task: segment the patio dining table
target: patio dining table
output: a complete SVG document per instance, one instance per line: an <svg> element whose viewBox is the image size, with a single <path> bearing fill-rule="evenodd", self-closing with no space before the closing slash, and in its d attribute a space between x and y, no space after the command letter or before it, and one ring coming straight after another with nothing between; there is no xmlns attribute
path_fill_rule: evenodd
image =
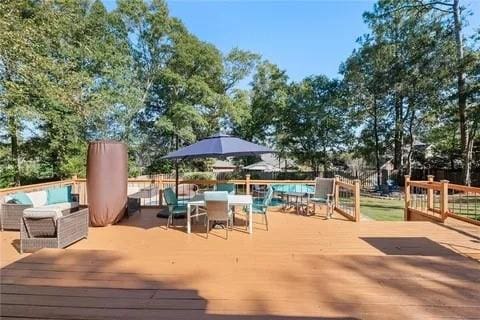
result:
<svg viewBox="0 0 480 320"><path fill-rule="evenodd" d="M307 192L285 192L281 194L284 203L283 208L284 212L285 211L290 208L294 207L297 214L302 214L300 213L308 214L308 210L310 202L310 199L313 195L313 193Z"/></svg>
<svg viewBox="0 0 480 320"><path fill-rule="evenodd" d="M248 232L251 234L253 231L253 199L251 195L234 195L228 194L228 202L229 206L244 206L248 207ZM191 233L191 217L192 207L194 207L197 214L200 207L205 206L204 196L203 194L199 194L190 199L187 203L187 233Z"/></svg>

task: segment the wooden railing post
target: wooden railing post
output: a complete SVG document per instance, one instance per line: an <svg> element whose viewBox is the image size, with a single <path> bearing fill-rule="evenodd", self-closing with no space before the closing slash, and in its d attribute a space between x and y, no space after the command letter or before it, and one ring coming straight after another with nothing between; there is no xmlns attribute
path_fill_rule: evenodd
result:
<svg viewBox="0 0 480 320"><path fill-rule="evenodd" d="M404 216L404 221L408 221L409 219L408 209L409 210L411 196L410 191L410 177L409 175L405 175L405 182L404 191L405 195L404 197L405 201Z"/></svg>
<svg viewBox="0 0 480 320"><path fill-rule="evenodd" d="M335 178L334 189L334 209L338 207L339 195L339 184L337 182L339 181L340 177L339 175L335 175L334 180Z"/></svg>
<svg viewBox="0 0 480 320"><path fill-rule="evenodd" d="M77 175L73 175L71 179L72 180L73 192L75 193L79 193L77 189L77 182L78 184L77 179L78 179Z"/></svg>
<svg viewBox="0 0 480 320"><path fill-rule="evenodd" d="M355 187L354 191L355 207L355 222L359 222L360 220L360 181L361 180L357 179L355 180L354 181L354 187Z"/></svg>
<svg viewBox="0 0 480 320"><path fill-rule="evenodd" d="M250 193L250 174L247 174L246 176L245 183L246 187L246 191L245 191L248 196Z"/></svg>
<svg viewBox="0 0 480 320"><path fill-rule="evenodd" d="M428 188L427 191L427 211L433 211L434 207L434 192L433 188ZM434 177L433 175L429 175L427 176L428 182L429 184L433 183L434 179Z"/></svg>
<svg viewBox="0 0 480 320"><path fill-rule="evenodd" d="M442 221L443 221L447 218L448 212L448 187L449 181L447 180L441 180L440 201L440 212Z"/></svg>
<svg viewBox="0 0 480 320"><path fill-rule="evenodd" d="M160 206L163 206L163 181L162 176L157 176L158 194L159 200L158 202Z"/></svg>

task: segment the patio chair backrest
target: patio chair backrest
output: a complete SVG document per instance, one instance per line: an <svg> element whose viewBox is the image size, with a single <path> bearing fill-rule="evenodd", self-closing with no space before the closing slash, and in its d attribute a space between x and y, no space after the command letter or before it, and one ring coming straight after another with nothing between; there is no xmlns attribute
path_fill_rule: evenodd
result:
<svg viewBox="0 0 480 320"><path fill-rule="evenodd" d="M204 193L204 197L207 213L208 218L211 220L222 220L224 221L228 219L229 206L228 203L228 192L224 191L208 191Z"/></svg>
<svg viewBox="0 0 480 320"><path fill-rule="evenodd" d="M267 192L264 198L263 202L263 206L268 207L271 203L272 198L273 194L273 189L270 185L267 190Z"/></svg>
<svg viewBox="0 0 480 320"><path fill-rule="evenodd" d="M315 181L315 195L313 195L317 198L327 198L327 195L333 195L334 191L334 187L335 181L333 178L316 178Z"/></svg>
<svg viewBox="0 0 480 320"><path fill-rule="evenodd" d="M172 188L169 187L164 190L164 197L167 204L168 205L177 205L178 203L177 197L176 197L175 193Z"/></svg>
<svg viewBox="0 0 480 320"><path fill-rule="evenodd" d="M235 184L231 183L220 183L215 185L215 191L225 191L229 193L230 194L234 194L235 192Z"/></svg>

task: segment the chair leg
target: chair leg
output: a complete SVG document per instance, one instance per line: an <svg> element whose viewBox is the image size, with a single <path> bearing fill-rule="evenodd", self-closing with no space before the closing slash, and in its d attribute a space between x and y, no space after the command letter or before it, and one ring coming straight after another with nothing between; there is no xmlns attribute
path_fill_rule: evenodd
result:
<svg viewBox="0 0 480 320"><path fill-rule="evenodd" d="M226 224L227 223L225 230L226 230L226 238L228 241L228 236L229 222L230 219L227 218Z"/></svg>
<svg viewBox="0 0 480 320"><path fill-rule="evenodd" d="M208 239L209 232L210 226L210 222L208 216L206 218L206 238Z"/></svg>
<svg viewBox="0 0 480 320"><path fill-rule="evenodd" d="M268 218L266 213L265 212L264 216L266 228L267 232L268 230Z"/></svg>

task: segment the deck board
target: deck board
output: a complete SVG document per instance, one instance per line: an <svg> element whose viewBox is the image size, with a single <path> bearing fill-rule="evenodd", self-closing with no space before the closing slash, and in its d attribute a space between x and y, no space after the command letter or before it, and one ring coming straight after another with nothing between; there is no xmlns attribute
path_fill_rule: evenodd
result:
<svg viewBox="0 0 480 320"><path fill-rule="evenodd" d="M480 263L476 259L480 254L480 227L454 221L442 225L426 222L386 222L364 221L357 224L340 218L325 220L321 217L305 217L275 212L270 214L270 230L266 232L260 223L256 224L253 235L246 234L239 224L226 241L222 238L223 230L217 230L206 240L199 225L195 227L196 234L187 235L182 227L166 230L152 209L114 226L90 229L89 238L63 250L41 250L33 254L19 254L14 247L16 232L2 232L1 309L2 319L16 318L59 319L320 319L480 319Z"/></svg>

